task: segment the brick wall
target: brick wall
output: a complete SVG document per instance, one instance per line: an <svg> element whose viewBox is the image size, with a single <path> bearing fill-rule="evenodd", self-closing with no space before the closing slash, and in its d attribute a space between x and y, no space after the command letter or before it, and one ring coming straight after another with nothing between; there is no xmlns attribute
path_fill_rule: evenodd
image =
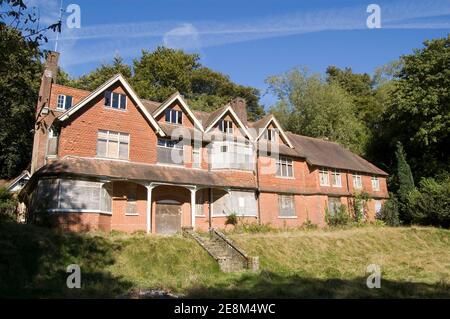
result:
<svg viewBox="0 0 450 319"><path fill-rule="evenodd" d="M156 163L156 134L148 121L137 107L135 102L129 97L127 97L127 110L117 110L104 107L104 98L101 94L89 104L84 110L74 114L64 125L61 130L58 154L60 157L70 155L89 157L95 157L96 153L97 133L99 129L116 131L130 134L130 141L129 160L134 162L147 163L151 164ZM124 89L119 85L115 85L109 89L115 92L125 94Z"/></svg>

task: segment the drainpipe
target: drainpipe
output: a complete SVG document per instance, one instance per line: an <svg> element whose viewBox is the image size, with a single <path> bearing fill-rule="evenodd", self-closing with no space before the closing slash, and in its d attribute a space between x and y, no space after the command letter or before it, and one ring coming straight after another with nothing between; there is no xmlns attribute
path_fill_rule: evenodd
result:
<svg viewBox="0 0 450 319"><path fill-rule="evenodd" d="M261 224L261 213L260 209L261 209L260 204L260 200L259 181L259 160L258 151L256 148L256 172L257 188L256 195L257 193L257 198L258 216L258 224Z"/></svg>

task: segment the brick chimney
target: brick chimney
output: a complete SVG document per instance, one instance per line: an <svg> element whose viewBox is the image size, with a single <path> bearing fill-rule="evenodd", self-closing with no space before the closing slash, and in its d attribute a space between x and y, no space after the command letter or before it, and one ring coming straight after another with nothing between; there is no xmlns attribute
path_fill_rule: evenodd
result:
<svg viewBox="0 0 450 319"><path fill-rule="evenodd" d="M238 98L233 99L230 103L233 109L245 125L247 125L247 113L246 102L244 98L242 98L238 97Z"/></svg>
<svg viewBox="0 0 450 319"><path fill-rule="evenodd" d="M44 70L41 81L36 109L36 123L34 129L34 137L31 168L31 175L38 169L46 163L46 151L48 131L55 118L54 114L50 109L49 105L51 93L52 84L56 83L58 68L59 53L57 52L49 51L46 56L46 61L44 65Z"/></svg>

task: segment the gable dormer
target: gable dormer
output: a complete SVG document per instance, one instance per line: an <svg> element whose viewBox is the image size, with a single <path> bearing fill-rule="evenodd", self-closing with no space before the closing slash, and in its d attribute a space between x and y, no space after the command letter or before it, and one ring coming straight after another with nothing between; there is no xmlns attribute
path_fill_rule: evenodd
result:
<svg viewBox="0 0 450 319"><path fill-rule="evenodd" d="M86 109L95 105L103 105L105 110L126 112L130 106L138 109L156 132L159 136L165 136L165 134L154 118L145 107L142 102L129 84L121 74L117 74L111 78L84 98L78 103L59 116L58 119L61 123L67 121Z"/></svg>
<svg viewBox="0 0 450 319"><path fill-rule="evenodd" d="M294 148L293 145L286 134L281 126L274 116L271 114L254 123L253 124L253 129L255 130L256 140L263 142L283 144L291 148Z"/></svg>
<svg viewBox="0 0 450 319"><path fill-rule="evenodd" d="M247 127L242 120L237 114L235 110L231 104L227 104L227 105L217 110L211 114L208 120L207 125L205 129L205 133L220 134L227 136L246 138L252 140L253 138L249 131Z"/></svg>
<svg viewBox="0 0 450 319"><path fill-rule="evenodd" d="M179 92L176 92L163 102L153 113L153 115L157 122L161 124L178 125L187 127L192 128L196 128L203 132L203 125L195 115L182 96Z"/></svg>

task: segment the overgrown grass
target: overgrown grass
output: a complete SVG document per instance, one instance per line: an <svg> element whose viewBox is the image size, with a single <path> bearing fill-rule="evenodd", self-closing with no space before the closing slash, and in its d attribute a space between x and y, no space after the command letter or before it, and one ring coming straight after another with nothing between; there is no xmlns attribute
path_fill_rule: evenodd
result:
<svg viewBox="0 0 450 319"><path fill-rule="evenodd" d="M213 259L193 241L179 236L166 237L141 234L128 235L116 232L112 234L68 234L29 225L12 224L0 224L0 297L35 297L42 298L65 297L112 297L123 296L136 289L159 289L189 297L235 298L239 297L336 298L383 297L439 297L450 298L450 230L418 227L409 228L367 227L344 229L272 232L258 233L229 233L230 237L250 254L259 256L262 270L255 274L247 272L232 274L221 273ZM66 285L66 266L73 263L80 264L82 273L82 289L68 289ZM366 267L370 264L379 264L382 270L382 289L367 289L366 284Z"/></svg>

